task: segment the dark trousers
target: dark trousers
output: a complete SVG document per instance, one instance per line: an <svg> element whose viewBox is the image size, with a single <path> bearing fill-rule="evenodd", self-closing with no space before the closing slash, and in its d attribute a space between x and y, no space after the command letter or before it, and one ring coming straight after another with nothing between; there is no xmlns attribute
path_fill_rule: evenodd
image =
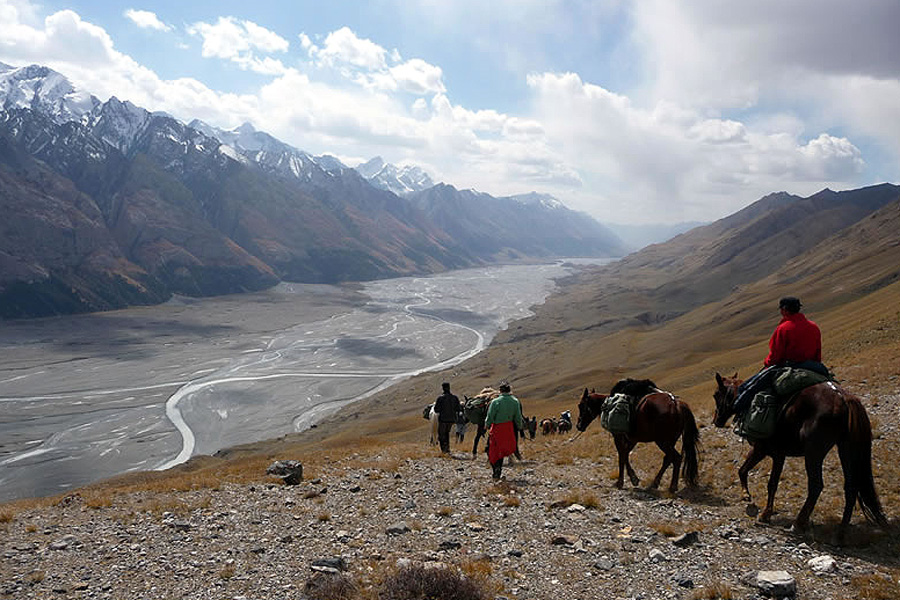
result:
<svg viewBox="0 0 900 600"><path fill-rule="evenodd" d="M449 453L450 451L450 432L456 422L439 422L438 427L438 436L440 447L442 452Z"/></svg>
<svg viewBox="0 0 900 600"><path fill-rule="evenodd" d="M492 475L493 479L500 479L501 477L503 462L502 458L495 462L496 463L491 463L492 471L493 471Z"/></svg>
<svg viewBox="0 0 900 600"><path fill-rule="evenodd" d="M742 383L738 388L738 393L733 405L733 409L735 414L739 415L748 409L753 398L757 393L764 390L772 384L772 380L779 367L777 366L771 366L763 369Z"/></svg>

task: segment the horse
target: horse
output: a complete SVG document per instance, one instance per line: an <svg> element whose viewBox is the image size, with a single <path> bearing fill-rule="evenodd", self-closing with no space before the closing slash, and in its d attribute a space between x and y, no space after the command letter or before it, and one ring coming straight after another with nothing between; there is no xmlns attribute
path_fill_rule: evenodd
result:
<svg viewBox="0 0 900 600"><path fill-rule="evenodd" d="M751 502L748 486L748 473L767 456L772 457L772 467L767 488L768 494L766 506L759 517L760 522L768 523L774 513L774 500L786 456L803 456L807 475L807 497L792 526L792 531L801 532L806 530L816 503L823 488L823 461L833 446L837 445L844 478L844 508L837 540L843 541L857 500L866 519L882 527L888 526L875 488L871 462L872 433L869 418L859 398L830 381L805 388L791 398L777 421L775 433L771 437L754 442L738 472L744 501ZM734 415L733 404L739 386L742 382L735 373L732 377L723 377L716 372L717 388L713 395L716 407L713 421L716 427L724 427L730 417Z"/></svg>
<svg viewBox="0 0 900 600"><path fill-rule="evenodd" d="M430 445L435 445L439 443L439 437L438 433L439 425L439 419L437 414L434 408L434 404L432 403L429 410L428 414L428 418L430 422L431 432Z"/></svg>
<svg viewBox="0 0 900 600"><path fill-rule="evenodd" d="M543 435L548 435L552 433L556 433L558 426L554 418L544 418L540 424L541 430Z"/></svg>
<svg viewBox="0 0 900 600"><path fill-rule="evenodd" d="M651 380L624 379L616 383L609 394L590 393L585 387L579 406L579 413L576 428L582 433L598 415L605 400L613 394L622 393L635 398L639 398L633 412L631 432L613 434L618 455L619 471L615 487L622 489L626 470L633 486L638 486L641 481L630 465L629 454L638 443L653 442L664 452L663 464L650 486L651 490L658 487L667 468L671 465L673 469L669 490L672 494L678 490L679 474L683 476L689 486L694 487L698 482L698 465L699 433L694 416L688 404L669 393L659 390ZM682 454L676 450L675 444L682 437Z"/></svg>
<svg viewBox="0 0 900 600"><path fill-rule="evenodd" d="M560 434L569 432L572 428L571 414L570 411L565 411L561 413L561 414L559 419L557 423L557 430Z"/></svg>
<svg viewBox="0 0 900 600"><path fill-rule="evenodd" d="M528 431L529 438L532 440L535 439L537 428L537 417L533 415L530 419L526 419L526 428Z"/></svg>

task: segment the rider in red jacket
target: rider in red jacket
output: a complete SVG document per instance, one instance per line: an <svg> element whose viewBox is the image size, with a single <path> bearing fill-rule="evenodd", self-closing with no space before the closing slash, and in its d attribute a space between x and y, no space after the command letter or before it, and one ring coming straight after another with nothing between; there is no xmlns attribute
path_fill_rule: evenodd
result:
<svg viewBox="0 0 900 600"><path fill-rule="evenodd" d="M740 414L746 410L755 394L769 386L776 367L785 366L796 366L827 374L827 370L821 363L821 333L817 325L800 312L801 306L800 299L793 297L785 297L780 300L779 305L782 319L770 339L769 346L770 351L764 362L764 369L747 380L738 388L738 395L733 404L735 413Z"/></svg>

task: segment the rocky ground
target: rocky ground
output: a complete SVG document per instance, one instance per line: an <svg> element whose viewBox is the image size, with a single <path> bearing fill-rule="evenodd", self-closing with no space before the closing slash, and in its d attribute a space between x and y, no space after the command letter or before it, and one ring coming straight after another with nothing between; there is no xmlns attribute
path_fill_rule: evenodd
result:
<svg viewBox="0 0 900 600"><path fill-rule="evenodd" d="M854 541L842 549L817 540L827 536L796 537L781 524L758 526L733 493L724 497L709 488L670 494L639 489L616 490L611 484L612 458L586 456L585 448L606 433L593 430L572 445L559 435L522 443L525 460L504 468L504 480L494 483L484 455L475 459L459 444L448 458L427 447L384 448L338 457L309 471L301 483L290 486L275 477L252 484L224 483L217 488L167 493L73 494L52 505L9 512L0 524L0 598L219 599L296 599L313 597L307 582L321 570L339 569L360 588L355 598L377 598L378 581L402 564L443 564L477 579L490 598L645 599L753 598L795 592L799 599L896 598L896 556L885 556L865 542L883 535L854 517ZM707 441L732 432L704 428Z"/></svg>

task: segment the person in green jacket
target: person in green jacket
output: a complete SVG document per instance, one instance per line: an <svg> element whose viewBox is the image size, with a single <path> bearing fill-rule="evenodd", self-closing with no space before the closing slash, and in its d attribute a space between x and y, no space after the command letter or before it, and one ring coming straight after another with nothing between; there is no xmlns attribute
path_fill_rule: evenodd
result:
<svg viewBox="0 0 900 600"><path fill-rule="evenodd" d="M522 414L521 404L517 398L511 394L511 389L508 382L502 381L498 387L500 395L490 402L485 419L485 426L489 431L488 454L489 462L493 470L493 479L500 479L502 469L503 459L515 453L517 449L517 431L524 430L524 420Z"/></svg>

